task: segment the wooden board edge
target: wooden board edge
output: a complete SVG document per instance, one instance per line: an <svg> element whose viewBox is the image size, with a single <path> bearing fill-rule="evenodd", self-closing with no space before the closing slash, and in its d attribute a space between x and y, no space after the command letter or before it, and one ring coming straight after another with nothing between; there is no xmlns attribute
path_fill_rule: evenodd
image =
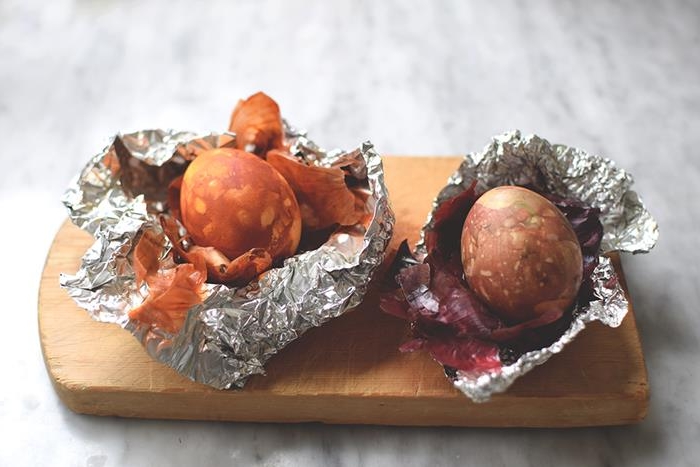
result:
<svg viewBox="0 0 700 467"><path fill-rule="evenodd" d="M635 397L621 398L617 397L592 399L584 397L540 398L510 398L506 404L497 400L487 403L492 405L487 418L483 416L483 406L466 401L461 410L454 410L454 406L434 401L432 406L421 398L409 400L399 397L364 398L355 396L342 397L332 396L307 396L247 397L244 407L216 397L209 398L202 412L195 414L186 409L179 410L187 401L186 395L174 393L132 393L114 392L98 393L83 391L64 391L65 387L57 384L56 389L62 401L73 412L90 415L150 419L177 420L195 420L267 423L316 423L346 425L423 426L510 428L565 428L628 425L641 422L647 414L639 411L640 399ZM536 421L529 415L536 411L540 418ZM541 418L542 413L554 414L549 418Z"/></svg>
<svg viewBox="0 0 700 467"><path fill-rule="evenodd" d="M54 252L59 235L58 234L65 228L67 224L72 224L71 220L66 218L61 224L54 235L43 263L40 278L40 282L37 297L37 328L43 362L51 383L60 400L69 408L75 412L81 413L72 402L71 390L68 386L63 385L59 382L57 373L46 351L46 339L44 338L45 330L43 321L45 306L45 294L47 290L47 282L49 279L46 272L48 264ZM57 280L59 278L52 278Z"/></svg>
<svg viewBox="0 0 700 467"><path fill-rule="evenodd" d="M621 254L616 251L608 254L614 269L616 272L628 303L628 312L624 319L631 320L639 344L641 361L642 379L638 384L638 388L634 392L637 398L639 405L639 413L636 420L631 423L638 423L644 420L648 414L651 398L646 360L643 350L643 345L637 324L636 314L632 298L630 294L623 267Z"/></svg>

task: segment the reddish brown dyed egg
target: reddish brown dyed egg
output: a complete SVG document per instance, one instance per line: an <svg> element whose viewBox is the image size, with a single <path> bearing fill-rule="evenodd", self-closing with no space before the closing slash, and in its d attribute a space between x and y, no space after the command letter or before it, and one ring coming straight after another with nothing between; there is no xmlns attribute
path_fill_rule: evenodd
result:
<svg viewBox="0 0 700 467"><path fill-rule="evenodd" d="M294 254L299 244L301 232L301 218L298 203L291 188L281 175L268 163L252 154L240 150L221 148L204 152L189 165L183 177L180 195L180 209L183 224L197 245L214 247L232 260L254 248L262 248L268 251L275 261Z"/></svg>
<svg viewBox="0 0 700 467"><path fill-rule="evenodd" d="M572 305L578 293L582 278L582 252L573 229L565 217L550 201L528 189L512 186L504 186L490 190L480 197L470 211L463 226L461 242L462 263L467 281L476 294L489 305L492 310L511 323L516 323L534 319L553 309L565 310Z"/></svg>

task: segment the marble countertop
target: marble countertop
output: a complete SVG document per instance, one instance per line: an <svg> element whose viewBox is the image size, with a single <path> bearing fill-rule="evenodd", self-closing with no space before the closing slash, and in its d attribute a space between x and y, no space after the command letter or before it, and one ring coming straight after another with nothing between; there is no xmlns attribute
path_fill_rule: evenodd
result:
<svg viewBox="0 0 700 467"><path fill-rule="evenodd" d="M203 6L181 1L58 0L50 2L3 0L0 6L0 211L5 216L0 234L3 261L0 276L5 302L0 353L5 371L0 391L1 465L294 465L692 465L700 455L700 374L698 370L700 254L698 250L700 179L700 6L692 1L642 2L459 2L358 2L212 1ZM651 398L648 419L635 426L558 430L419 428L156 421L92 417L74 414L59 402L43 366L36 321L38 281L51 239L66 215L58 199L74 173L116 132L148 127L219 128L237 99L262 89L277 99L289 120L307 128L326 146L350 147L368 138L385 154L461 154L484 147L492 136L514 127L609 157L636 176L636 188L661 226L661 240L652 254L623 258L637 316L649 373Z"/></svg>

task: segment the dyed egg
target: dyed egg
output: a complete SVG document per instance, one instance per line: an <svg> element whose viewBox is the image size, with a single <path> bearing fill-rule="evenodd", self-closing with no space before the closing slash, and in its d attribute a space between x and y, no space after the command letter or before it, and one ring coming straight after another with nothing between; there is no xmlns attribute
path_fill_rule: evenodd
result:
<svg viewBox="0 0 700 467"><path fill-rule="evenodd" d="M293 191L283 177L268 163L254 155L240 150L221 148L203 152L189 165L183 177L180 195L180 207L182 223L198 246L215 248L232 260L254 248L262 248L268 251L275 261L294 255L299 243L301 234L301 219L299 207Z"/></svg>
<svg viewBox="0 0 700 467"><path fill-rule="evenodd" d="M466 279L473 291L497 314L513 324L533 319L554 308L564 310L571 306L576 298L582 279L582 252L572 227L562 213L547 199L529 189L513 186L502 186L488 191L478 199L470 211L463 226L461 241L461 256Z"/></svg>

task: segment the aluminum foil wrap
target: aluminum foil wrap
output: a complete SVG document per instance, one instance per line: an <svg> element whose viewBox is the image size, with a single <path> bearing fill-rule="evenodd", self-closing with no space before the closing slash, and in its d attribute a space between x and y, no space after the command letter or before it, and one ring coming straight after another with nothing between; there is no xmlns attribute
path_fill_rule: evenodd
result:
<svg viewBox="0 0 700 467"><path fill-rule="evenodd" d="M493 394L504 392L515 380L563 349L589 322L598 321L610 327L618 327L628 311L628 303L611 262L604 254L613 251L638 253L650 251L658 240L658 226L639 197L631 188L633 181L631 175L619 168L609 159L589 154L582 150L563 145L553 144L538 136L532 135L523 138L518 130L497 137L480 152L467 155L435 200L416 249L417 255L422 258L426 253L424 243L425 233L433 228L433 214L442 203L468 188L476 180L476 191L480 193L500 185L531 185L542 191L578 200L601 210L600 218L604 231L598 265L593 274L594 290L597 300L575 310L571 324L561 337L550 346L523 354L514 363L503 366L500 370L483 373L457 371L452 379L455 387L475 402L486 402Z"/></svg>
<svg viewBox="0 0 700 467"><path fill-rule="evenodd" d="M336 230L322 246L287 259L281 267L271 270L245 287L233 288L218 284L207 284L207 299L189 310L185 323L176 335L130 320L127 313L145 299L148 290L136 286L131 259L135 243L146 229L162 232L157 216L166 209L167 187L171 180L184 172L188 162L200 151L233 143L234 134L199 134L166 130L148 130L116 136L105 149L93 158L71 184L63 199L75 224L93 235L96 241L83 257L80 269L73 275L61 274L60 283L74 300L96 320L115 323L130 331L142 344L150 355L191 379L220 389L243 386L249 376L264 373L263 365L274 354L312 327L318 326L360 303L373 273L381 263L392 233L394 221L384 181L381 159L369 141L354 151L325 151L285 122L285 136L292 152L318 165L340 167L360 181L361 189L367 193L366 209L371 215L362 223ZM171 246L168 242L161 253L163 258L169 253Z"/></svg>

